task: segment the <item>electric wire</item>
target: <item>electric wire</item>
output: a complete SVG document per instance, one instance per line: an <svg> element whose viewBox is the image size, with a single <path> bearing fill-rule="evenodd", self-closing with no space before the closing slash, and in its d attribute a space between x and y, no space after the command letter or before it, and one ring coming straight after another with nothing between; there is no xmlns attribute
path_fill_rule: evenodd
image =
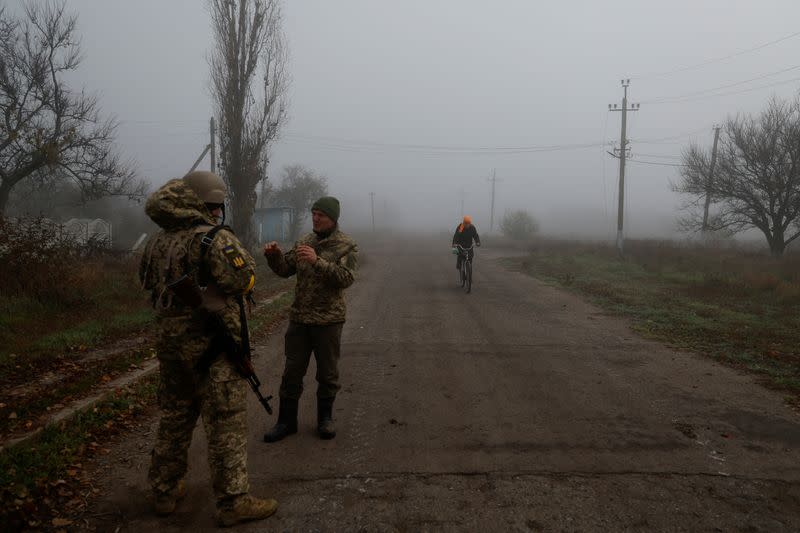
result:
<svg viewBox="0 0 800 533"><path fill-rule="evenodd" d="M674 100L681 100L698 96L704 95L708 93L742 85L770 77L785 73L794 70L800 69L800 65L796 65L790 67L745 80L716 87L692 92L679 95L655 98L651 100L644 100L640 103L651 104L655 104L668 103Z"/></svg>
<svg viewBox="0 0 800 533"><path fill-rule="evenodd" d="M782 42L800 35L800 31L798 31L771 41L743 50L719 57L707 60L694 64L658 73L656 73L630 78L640 80L663 77L700 68L711 64L723 61L760 50L769 46Z"/></svg>

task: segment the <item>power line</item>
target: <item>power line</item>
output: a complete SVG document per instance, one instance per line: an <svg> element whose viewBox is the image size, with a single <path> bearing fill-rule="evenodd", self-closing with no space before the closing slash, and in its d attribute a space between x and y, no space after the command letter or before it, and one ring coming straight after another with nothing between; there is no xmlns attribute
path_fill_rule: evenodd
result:
<svg viewBox="0 0 800 533"><path fill-rule="evenodd" d="M710 128L707 126L703 126L703 127L683 133L674 135L657 138L645 139L634 139L634 142L641 144L659 144L665 141L669 141L678 139L682 139L689 136L708 130Z"/></svg>
<svg viewBox="0 0 800 533"><path fill-rule="evenodd" d="M733 87L756 81L794 70L800 68L800 64L790 67L745 80L733 83L693 92L680 95L656 98L652 100L649 100L642 102L648 104L657 104L700 95Z"/></svg>
<svg viewBox="0 0 800 533"><path fill-rule="evenodd" d="M670 159L681 159L681 156L671 155L656 154L642 153L638 153L637 151L636 156L641 156L657 158Z"/></svg>
<svg viewBox="0 0 800 533"><path fill-rule="evenodd" d="M662 77L703 67L718 62L723 61L760 50L764 48L781 42L799 36L800 32L795 32L785 36L747 49L723 56L711 59L698 63L658 73L651 74L634 78L639 80Z"/></svg>
<svg viewBox="0 0 800 533"><path fill-rule="evenodd" d="M390 143L368 140L364 140L323 136L307 135L296 133L288 133L286 137L294 137L301 141L312 141L327 142L352 147L400 148L404 149L446 151L518 151L541 150L552 150L591 147L599 147L599 143L579 143L559 145L549 145L533 146L529 145L517 146L496 146L492 147L480 146L431 145L425 144Z"/></svg>
<svg viewBox="0 0 800 533"><path fill-rule="evenodd" d="M205 123L205 120L192 119L186 120L168 120L164 119L158 120L134 120L120 119L117 121L121 124L164 124L187 125L194 125L200 123Z"/></svg>
<svg viewBox="0 0 800 533"><path fill-rule="evenodd" d="M687 165L673 163L669 163L649 161L641 160L633 158L629 158L628 161L637 163L642 164L646 164L659 166L678 167L684 167Z"/></svg>
<svg viewBox="0 0 800 533"><path fill-rule="evenodd" d="M297 134L289 134L294 139L284 139L284 142L311 145L330 149L353 152L381 154L395 151L435 155L501 155L510 154L547 152L596 148L609 145L611 143L581 143L557 145L526 146L510 147L483 147L449 146L392 143L347 139L338 139L331 137L302 136Z"/></svg>
<svg viewBox="0 0 800 533"><path fill-rule="evenodd" d="M701 100L711 98L716 98L726 96L736 95L763 89L770 88L795 82L800 81L800 77L794 78L773 83L736 91L726 92L685 98L659 102L653 102L652 105L659 105L677 103L681 103L689 101Z"/></svg>

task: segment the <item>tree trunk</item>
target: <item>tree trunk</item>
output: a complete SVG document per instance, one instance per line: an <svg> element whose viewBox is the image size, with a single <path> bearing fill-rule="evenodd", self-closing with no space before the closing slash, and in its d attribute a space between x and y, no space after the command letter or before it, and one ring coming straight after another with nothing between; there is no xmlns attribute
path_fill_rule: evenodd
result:
<svg viewBox="0 0 800 533"><path fill-rule="evenodd" d="M9 199L10 193L12 187L7 180L3 180L0 184L0 216L3 216L6 210L7 204Z"/></svg>
<svg viewBox="0 0 800 533"><path fill-rule="evenodd" d="M767 236L767 238L770 249L771 256L776 257L781 257L785 251L786 245L784 237L784 232L780 230L776 229L772 234Z"/></svg>
<svg viewBox="0 0 800 533"><path fill-rule="evenodd" d="M233 228L235 233L244 246L249 250L253 249L258 243L255 242L256 237L253 231L252 218L256 202L256 197L255 193L249 194L240 194L235 196L233 207Z"/></svg>

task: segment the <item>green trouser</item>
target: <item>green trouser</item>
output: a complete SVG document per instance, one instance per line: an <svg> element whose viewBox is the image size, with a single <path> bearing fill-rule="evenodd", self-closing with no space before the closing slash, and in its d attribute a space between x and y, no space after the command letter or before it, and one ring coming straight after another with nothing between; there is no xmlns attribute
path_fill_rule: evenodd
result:
<svg viewBox="0 0 800 533"><path fill-rule="evenodd" d="M280 398L299 400L303 391L303 380L307 370L312 352L315 356L317 368L316 377L318 383L317 397L323 399L333 399L340 388L338 369L338 363L340 355L340 346L343 323L328 325L310 325L290 322L285 335L285 365L280 390Z"/></svg>
<svg viewBox="0 0 800 533"><path fill-rule="evenodd" d="M158 400L162 413L152 454L149 478L152 489L157 493L171 492L186 474L188 450L198 417L202 416L208 443L208 458L215 495L219 501L247 493L249 489L247 470L246 400L247 388L245 381L240 378L225 357L219 357L206 372L197 372L192 361L180 360L161 360Z"/></svg>

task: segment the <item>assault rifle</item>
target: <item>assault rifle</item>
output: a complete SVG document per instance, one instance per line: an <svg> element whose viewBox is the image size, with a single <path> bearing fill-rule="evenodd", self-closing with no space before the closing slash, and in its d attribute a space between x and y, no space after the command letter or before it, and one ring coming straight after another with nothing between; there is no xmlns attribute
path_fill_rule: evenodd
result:
<svg viewBox="0 0 800 533"><path fill-rule="evenodd" d="M214 319L217 324L217 333L212 339L200 361L209 366L219 354L224 353L240 375L246 380L256 395L259 401L269 415L273 412L269 402L274 396L264 397L260 390L261 383L254 370L246 314L245 315L243 296L238 296L236 300L240 310L241 333L241 344L237 343L230 331L219 317L215 314Z"/></svg>
<svg viewBox="0 0 800 533"><path fill-rule="evenodd" d="M197 364L197 368L203 371L207 370L220 354L224 353L230 362L241 376L247 381L268 414L272 414L273 411L269 403L273 396L264 397L260 390L261 383L254 370L246 315L242 296L238 296L236 300L239 307L241 328L240 330L241 344L237 342L220 316L213 312L207 312L215 333L205 351L201 356ZM169 286L172 291L187 305L195 309L199 309L202 302L202 294L191 276L184 276Z"/></svg>

